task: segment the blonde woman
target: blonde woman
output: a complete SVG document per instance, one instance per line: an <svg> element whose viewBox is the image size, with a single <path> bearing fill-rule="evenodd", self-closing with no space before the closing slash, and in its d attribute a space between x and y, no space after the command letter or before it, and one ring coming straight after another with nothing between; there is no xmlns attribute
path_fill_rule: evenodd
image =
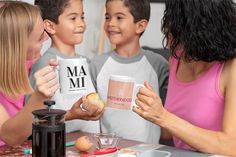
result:
<svg viewBox="0 0 236 157"><path fill-rule="evenodd" d="M8 144L13 145L21 143L30 135L32 122L32 111L43 107L43 101L47 98L53 95L58 86L58 82L56 78L53 68L57 64L50 60L50 65L38 71L35 75L37 85L37 89L34 93L29 83L28 74L31 65L33 61L40 57L40 50L44 41L48 38L43 27L43 22L41 18L39 9L38 8L23 2L6 1L4 2L0 2L0 55L0 98L0 138ZM24 95L29 94L33 93L25 107L23 107ZM4 144L0 140L0 145Z"/></svg>
<svg viewBox="0 0 236 157"><path fill-rule="evenodd" d="M39 53L43 43L48 37L44 30L43 23L38 7L29 4L24 2L14 1L0 1L0 73L0 140L0 146L5 144L4 142L9 145L16 145L24 142L31 133L32 125L32 111L39 109L44 107L43 102L46 99L54 95L59 86L54 69L54 66L58 66L56 62L52 60L49 61L49 65L38 71L34 75L36 82L36 89L34 92L30 85L28 75L32 63L40 57L40 53ZM80 98L72 107L68 112L67 110L66 118L67 120L76 119L80 119L91 120L98 119L101 113L95 105L90 105L85 103L84 107L88 112L82 111L80 107L82 101ZM28 94L32 95L23 108L24 96Z"/></svg>

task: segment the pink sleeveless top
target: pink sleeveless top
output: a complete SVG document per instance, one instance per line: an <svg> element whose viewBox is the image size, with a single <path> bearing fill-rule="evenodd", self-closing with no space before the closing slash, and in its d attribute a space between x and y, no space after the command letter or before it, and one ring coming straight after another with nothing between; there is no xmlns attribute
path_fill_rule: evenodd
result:
<svg viewBox="0 0 236 157"><path fill-rule="evenodd" d="M224 63L218 62L214 62L211 68L196 80L187 83L181 82L176 79L176 73L179 61L173 57L171 60L169 79L168 90L165 106L166 109L170 112L198 127L210 130L218 131L222 131L222 124L224 108L224 98L221 93L219 87L219 82L222 69L223 69ZM173 137L174 142L175 146L180 148L193 150L195 150L176 137Z"/></svg>
<svg viewBox="0 0 236 157"><path fill-rule="evenodd" d="M24 100L24 96L22 96L17 99L12 99L8 97L8 96L1 92L0 93L0 105L2 105L5 109L7 112L10 118L11 117L12 117L19 111L23 108ZM27 61L27 68L28 74L29 74L31 66L32 66L33 62L31 61ZM0 139L0 146L4 145L4 144Z"/></svg>

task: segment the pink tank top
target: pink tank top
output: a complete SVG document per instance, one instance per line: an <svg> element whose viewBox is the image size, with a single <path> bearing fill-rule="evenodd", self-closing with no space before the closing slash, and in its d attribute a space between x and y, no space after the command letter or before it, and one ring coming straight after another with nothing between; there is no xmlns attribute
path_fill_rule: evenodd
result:
<svg viewBox="0 0 236 157"><path fill-rule="evenodd" d="M4 93L0 92L0 105L2 105L5 109L7 112L10 118L11 117L12 117L19 111L23 108L24 100L24 96L22 96L17 99L12 99L5 95ZM28 75L30 70L30 69L33 63L32 61L27 61L27 67ZM4 144L0 139L0 146L4 145Z"/></svg>
<svg viewBox="0 0 236 157"><path fill-rule="evenodd" d="M218 62L214 62L211 68L196 80L187 83L181 82L176 79L176 73L178 65L178 60L173 57L171 60L169 80L167 97L166 99L165 108L170 112L198 127L210 130L218 131L222 131L222 124L224 108L224 98L221 93L219 87L219 82L222 69L223 69L224 63ZM195 150L176 137L173 137L174 142L175 146L180 148L193 150Z"/></svg>

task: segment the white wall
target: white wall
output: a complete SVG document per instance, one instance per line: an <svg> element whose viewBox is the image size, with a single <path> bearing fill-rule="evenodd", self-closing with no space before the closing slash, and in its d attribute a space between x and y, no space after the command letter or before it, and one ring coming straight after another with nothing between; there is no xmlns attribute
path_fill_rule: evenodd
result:
<svg viewBox="0 0 236 157"><path fill-rule="evenodd" d="M151 15L150 19L149 24L145 32L141 38L141 45L144 46L149 46L155 48L162 48L162 44L163 34L161 31L161 20L164 12L165 6L165 4L163 3L151 3Z"/></svg>
<svg viewBox="0 0 236 157"><path fill-rule="evenodd" d="M21 0L32 4L34 4L34 0Z"/></svg>

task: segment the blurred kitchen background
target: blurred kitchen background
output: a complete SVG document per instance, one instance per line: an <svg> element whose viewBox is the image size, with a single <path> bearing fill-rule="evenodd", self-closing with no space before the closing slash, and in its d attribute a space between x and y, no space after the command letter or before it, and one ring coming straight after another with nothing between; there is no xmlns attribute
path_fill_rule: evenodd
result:
<svg viewBox="0 0 236 157"><path fill-rule="evenodd" d="M101 54L106 52L112 49L111 45L107 39L103 30L103 23L105 19L104 14L105 10L104 8L105 0L83 0L84 6L85 18L87 26L87 27L82 44L76 46L77 52L80 54L88 57L91 58L95 55ZM163 15L164 9L165 7L163 2L151 2L151 18L147 29L141 38L141 45L143 46L147 46L153 48L162 48L162 41L163 35L161 31L161 19ZM50 40L48 40L44 45L44 46L41 52L42 54L50 45ZM33 4L35 0L22 0L24 1Z"/></svg>
<svg viewBox="0 0 236 157"><path fill-rule="evenodd" d="M86 30L82 44L76 46L76 49L79 54L86 56L91 59L94 55L98 55L107 52L112 49L112 47L107 39L103 30L103 23L105 19L104 14L105 10L104 8L105 0L85 0L83 1L84 5L85 19L87 26L87 30ZM163 0L151 0L151 16L148 27L147 28L145 32L141 38L141 45L149 48L153 48L154 50L161 51L163 47L162 44L163 35L161 31L161 21L165 7ZM50 45L50 40L48 40L44 45L44 46L41 52L42 54ZM22 0L32 4L33 4L35 0ZM233 1L236 2L236 0Z"/></svg>

